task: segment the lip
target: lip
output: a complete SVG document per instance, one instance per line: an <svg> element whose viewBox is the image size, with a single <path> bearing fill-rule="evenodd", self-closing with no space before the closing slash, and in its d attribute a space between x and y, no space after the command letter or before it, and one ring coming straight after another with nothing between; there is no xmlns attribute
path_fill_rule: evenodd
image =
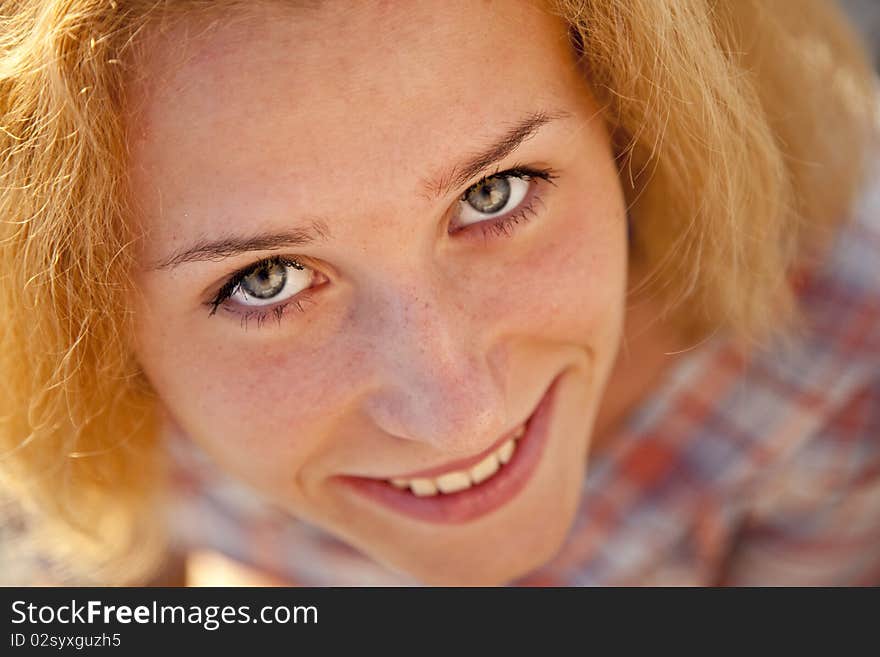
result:
<svg viewBox="0 0 880 657"><path fill-rule="evenodd" d="M536 470L548 438L560 373L551 382L532 414L525 422L526 428L524 435L517 441L517 447L510 461L488 480L465 490L449 494L439 493L433 496L419 497L406 490L398 489L385 480L345 475L336 478L352 492L409 517L432 523L459 524L468 522L488 514L513 499L526 485ZM454 463L451 468L447 466L415 473L422 476L434 476L457 468ZM487 451L484 455L501 445L510 433ZM460 463L479 462L479 456L467 459ZM408 475L401 478L413 478L417 475Z"/></svg>
<svg viewBox="0 0 880 657"><path fill-rule="evenodd" d="M529 421L527 420L518 424L510 430L488 448L479 454L454 461L440 466L411 473L394 475L384 479L400 479L433 478L457 470L468 470L473 466L481 462L485 457L499 449L508 439L512 438L518 428Z"/></svg>

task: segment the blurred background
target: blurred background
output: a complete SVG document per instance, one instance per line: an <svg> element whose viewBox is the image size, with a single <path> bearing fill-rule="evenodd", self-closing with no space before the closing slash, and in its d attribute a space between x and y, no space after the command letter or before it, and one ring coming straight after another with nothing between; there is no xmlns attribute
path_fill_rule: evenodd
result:
<svg viewBox="0 0 880 657"><path fill-rule="evenodd" d="M872 59L876 69L880 72L880 0L839 0L839 4L850 14L856 27L862 34L872 55Z"/></svg>

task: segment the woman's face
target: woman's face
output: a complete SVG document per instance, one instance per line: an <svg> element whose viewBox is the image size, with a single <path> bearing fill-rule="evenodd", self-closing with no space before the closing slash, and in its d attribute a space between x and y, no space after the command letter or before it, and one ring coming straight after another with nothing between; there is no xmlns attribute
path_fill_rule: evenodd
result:
<svg viewBox="0 0 880 657"><path fill-rule="evenodd" d="M290 512L337 534L375 558L431 584L501 584L540 566L560 547L576 510L593 420L620 340L626 273L625 210L607 134L572 52L565 23L530 2L365 3L294 9L253 8L227 21L185 20L149 37L131 124L133 186L144 230L137 327L137 355L171 419L230 472L278 501Z"/></svg>

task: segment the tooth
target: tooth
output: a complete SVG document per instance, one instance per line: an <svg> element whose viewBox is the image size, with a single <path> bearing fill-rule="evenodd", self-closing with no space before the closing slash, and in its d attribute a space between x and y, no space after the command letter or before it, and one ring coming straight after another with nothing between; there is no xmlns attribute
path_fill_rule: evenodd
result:
<svg viewBox="0 0 880 657"><path fill-rule="evenodd" d="M521 425L514 434L513 439L517 439L523 436L525 432L525 425Z"/></svg>
<svg viewBox="0 0 880 657"><path fill-rule="evenodd" d="M444 493L453 493L470 488L471 484L470 478L466 472L457 471L443 475L435 480L438 488Z"/></svg>
<svg viewBox="0 0 880 657"><path fill-rule="evenodd" d="M431 479L421 478L411 480L410 487L413 493L418 496L432 496L437 494L437 488Z"/></svg>
<svg viewBox="0 0 880 657"><path fill-rule="evenodd" d="M478 484L487 479L496 473L500 466L498 458L494 452L479 463L471 468L469 473L471 479L474 484Z"/></svg>
<svg viewBox="0 0 880 657"><path fill-rule="evenodd" d="M505 464L508 463L512 456L515 448L513 439L509 439L508 441L504 443L498 451L498 458L501 464Z"/></svg>
<svg viewBox="0 0 880 657"><path fill-rule="evenodd" d="M391 484L396 487L401 489L405 489L409 487L409 482L404 479L394 478L390 480Z"/></svg>

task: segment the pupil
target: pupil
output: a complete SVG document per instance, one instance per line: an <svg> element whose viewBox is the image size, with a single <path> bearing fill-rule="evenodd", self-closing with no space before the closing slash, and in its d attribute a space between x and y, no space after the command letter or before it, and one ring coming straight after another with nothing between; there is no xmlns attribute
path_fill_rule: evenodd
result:
<svg viewBox="0 0 880 657"><path fill-rule="evenodd" d="M506 178L498 177L494 177L478 183L467 195L466 199L471 206L479 212L489 214L499 211L507 204L510 196L510 184Z"/></svg>
<svg viewBox="0 0 880 657"><path fill-rule="evenodd" d="M278 262L264 264L250 274L241 279L241 286L247 295L262 299L271 298L280 292L286 281L286 267Z"/></svg>

